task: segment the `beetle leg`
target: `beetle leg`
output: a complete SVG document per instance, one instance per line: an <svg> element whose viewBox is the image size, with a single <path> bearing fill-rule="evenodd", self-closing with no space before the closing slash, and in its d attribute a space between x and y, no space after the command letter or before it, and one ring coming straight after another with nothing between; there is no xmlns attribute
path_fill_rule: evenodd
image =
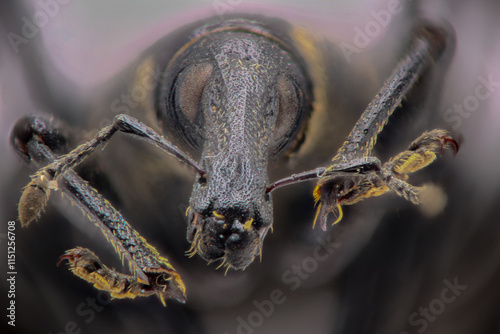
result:
<svg viewBox="0 0 500 334"><path fill-rule="evenodd" d="M337 215L341 215L341 205L351 205L367 198L381 195L391 190L415 204L420 204L419 194L421 189L406 182L410 174L428 166L440 155L446 150L451 149L457 154L459 146L448 131L437 129L425 132L410 144L407 150L395 156L382 166L381 172L361 176L358 180L354 178L338 177L327 182L319 183L315 190L314 195L317 202L322 199L324 203L320 203L316 217L321 217L321 226L326 229L326 215L336 209ZM322 196L321 191L325 192L326 187L330 188L328 197ZM341 220L336 218L335 223Z"/></svg>
<svg viewBox="0 0 500 334"><path fill-rule="evenodd" d="M450 33L442 28L428 23L422 23L415 30L415 34L406 56L402 58L390 76L365 110L359 119L332 161L334 164L338 161L347 160L370 156L378 135L382 130L390 117L425 71L439 59L448 41Z"/></svg>
<svg viewBox="0 0 500 334"><path fill-rule="evenodd" d="M91 251L81 248L71 250L61 257L59 262L65 259L69 260L70 268L74 274L94 284L95 287L110 292L113 297L122 298L133 298L137 296L145 296L156 293L165 306L165 299L172 298L185 302L185 287L180 277L166 258L161 257L157 250L138 234L112 205L84 180L71 169L67 168L60 172L57 179L50 180L48 175L44 173L42 168L33 178L24 191L19 204L20 219L23 226L26 226L40 214L48 200L51 190L59 190L84 212L88 218L98 226L123 260L127 258L133 276L121 274L103 265L100 261ZM21 119L14 129L11 139L19 153L38 166L59 161L48 144L52 143L52 134L61 132L53 131L44 131L55 126L51 122L40 118L34 119ZM35 126L42 124L43 132ZM19 131L19 125L23 125L23 131Z"/></svg>
<svg viewBox="0 0 500 334"><path fill-rule="evenodd" d="M378 135L383 128L394 111L425 70L439 58L445 48L450 35L446 30L428 23L423 23L415 30L415 34L406 56L402 58L389 78L361 116L340 149L332 160L332 166L341 163L369 157ZM413 186L406 182L406 174L410 173L424 167L433 161L436 157L433 144L436 139L449 143L456 143L449 135L441 130L435 130L424 134L414 142L417 152L403 153L392 160L378 173L362 176L353 174L347 177L331 175L326 175L320 178L313 193L318 207L315 220L319 218L324 229L326 228L326 219L329 212L336 211L341 218L341 204L353 204L366 198L380 195L390 190L394 191L399 195L415 203L419 203L418 194L419 188ZM418 151L418 146L423 149Z"/></svg>
<svg viewBox="0 0 500 334"><path fill-rule="evenodd" d="M163 294L169 287L169 282L174 277L178 276L173 269L160 274L156 273L148 273L147 275L151 283L146 283L142 281L135 276L123 274L109 268L101 262L99 258L90 250L82 247L79 247L69 250L58 259L58 266L67 259L69 268L75 275L93 284L95 288L109 292L113 298L134 298L140 296L150 296L156 293L160 298L163 304L165 305L164 295ZM184 300L182 296L176 296L180 301Z"/></svg>
<svg viewBox="0 0 500 334"><path fill-rule="evenodd" d="M89 219L95 223L104 233L122 259L127 259L131 270L134 274L134 290L121 294L121 298L149 295L151 291L156 293L164 305L165 299L174 298L182 302L185 302L185 287L180 277L166 258L162 257L156 249L152 246L136 231L130 225L113 206L85 181L72 171L64 173L64 180L62 189L63 193L79 206ZM80 262L70 263L72 270L77 276L95 284L94 272L82 276L78 273L85 273L85 270L78 270ZM111 269L112 275L102 275L99 279L112 279L106 283L112 288L114 286L113 281L114 274L118 274ZM134 295L133 291L141 291L137 289L144 285L149 285L148 294L141 293ZM118 294L113 290L103 289L111 292L112 296ZM99 261L96 257L93 262ZM120 273L118 277L124 277Z"/></svg>

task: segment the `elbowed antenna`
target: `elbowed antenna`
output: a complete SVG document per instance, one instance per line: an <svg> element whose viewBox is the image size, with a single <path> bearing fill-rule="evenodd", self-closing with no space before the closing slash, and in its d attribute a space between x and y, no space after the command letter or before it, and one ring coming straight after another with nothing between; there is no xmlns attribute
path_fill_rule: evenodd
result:
<svg viewBox="0 0 500 334"><path fill-rule="evenodd" d="M378 158L372 157L367 157L365 158L357 159L351 162L345 163L335 164L328 167L321 167L311 170L291 175L274 182L267 187L266 192L267 194L278 188L306 181L318 179L325 176L354 176L359 175L359 176L371 173L377 173L381 171L381 164Z"/></svg>

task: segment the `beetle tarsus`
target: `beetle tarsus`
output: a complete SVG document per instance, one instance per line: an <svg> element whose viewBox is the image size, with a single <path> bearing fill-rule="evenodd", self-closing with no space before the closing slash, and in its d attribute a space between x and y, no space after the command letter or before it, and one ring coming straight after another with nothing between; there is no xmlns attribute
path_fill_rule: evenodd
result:
<svg viewBox="0 0 500 334"><path fill-rule="evenodd" d="M101 262L99 258L91 251L85 248L79 247L69 250L59 258L57 263L58 267L63 261L68 261L69 270L75 275L92 284L95 288L109 292L113 298L125 298L146 297L155 294L159 297L163 305L165 305L165 299L169 299L174 298L181 302L185 302L184 288L176 286L176 281L173 277L176 273L163 268L146 268L148 281L144 283L139 277L123 274L118 272L114 269L109 268Z"/></svg>
<svg viewBox="0 0 500 334"><path fill-rule="evenodd" d="M416 205L421 204L421 187L414 186L407 182L409 175L426 167L433 162L446 150L452 150L456 153L459 147L457 142L447 130L435 129L424 133L411 143L408 149L397 155L384 164L380 172L364 175L354 173L350 176L338 176L321 179L313 193L317 203L319 203L316 218L326 227L326 215L340 205L352 205L364 199L381 195L389 191L393 191L400 196Z"/></svg>

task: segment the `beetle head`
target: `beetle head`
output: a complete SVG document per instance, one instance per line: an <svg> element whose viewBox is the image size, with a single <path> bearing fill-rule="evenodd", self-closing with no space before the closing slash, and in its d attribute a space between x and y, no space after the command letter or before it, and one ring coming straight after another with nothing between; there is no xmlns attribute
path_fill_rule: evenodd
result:
<svg viewBox="0 0 500 334"><path fill-rule="evenodd" d="M197 176L190 199L189 222L187 237L192 244L191 251L210 261L220 259L229 267L242 269L249 265L261 252L263 240L272 224L272 198L266 191L269 184L268 165L282 153L297 147L312 107L311 86L304 74L302 64L290 49L285 49L284 44L259 27L247 28L252 22L240 22L243 26L237 29L234 22L228 27L220 27L211 32L200 33L201 37L189 43L168 66L160 92L159 115L170 131L200 157L200 165L206 174Z"/></svg>

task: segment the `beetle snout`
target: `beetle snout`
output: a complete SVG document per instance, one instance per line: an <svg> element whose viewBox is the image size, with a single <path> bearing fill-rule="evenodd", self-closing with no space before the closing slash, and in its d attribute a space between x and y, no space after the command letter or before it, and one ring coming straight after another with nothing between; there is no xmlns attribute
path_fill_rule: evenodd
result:
<svg viewBox="0 0 500 334"><path fill-rule="evenodd" d="M249 265L257 255L260 255L262 239L263 234L258 222L259 218L250 218L242 216L224 216L214 211L205 217L200 214L194 213L188 236L188 240L192 242L191 253L198 253L200 256L208 261L212 261L222 259L222 264L235 269L243 269Z"/></svg>

